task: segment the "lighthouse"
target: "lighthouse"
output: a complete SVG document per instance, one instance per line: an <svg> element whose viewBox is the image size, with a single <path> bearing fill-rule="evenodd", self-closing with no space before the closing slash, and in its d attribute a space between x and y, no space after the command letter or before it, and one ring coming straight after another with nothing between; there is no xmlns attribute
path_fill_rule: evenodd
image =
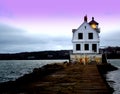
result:
<svg viewBox="0 0 120 94"><path fill-rule="evenodd" d="M88 20L87 16L84 16L84 19L82 24L76 29L72 29L73 37L72 36L73 51L70 55L70 57L71 61L83 63L83 62L85 63L89 63L95 61L93 62L99 63L101 62L102 56L103 55L99 54L99 46L100 42L99 35L100 31L99 27L99 23L95 21L94 17L93 16L90 22L88 22Z"/></svg>

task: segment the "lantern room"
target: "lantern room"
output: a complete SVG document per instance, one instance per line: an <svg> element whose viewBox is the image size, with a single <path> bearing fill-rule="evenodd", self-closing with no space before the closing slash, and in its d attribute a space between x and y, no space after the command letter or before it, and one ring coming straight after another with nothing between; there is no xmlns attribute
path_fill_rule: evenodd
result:
<svg viewBox="0 0 120 94"><path fill-rule="evenodd" d="M89 22L90 26L94 29L97 29L99 24L100 23L97 23L94 19L94 17L92 17L92 21Z"/></svg>

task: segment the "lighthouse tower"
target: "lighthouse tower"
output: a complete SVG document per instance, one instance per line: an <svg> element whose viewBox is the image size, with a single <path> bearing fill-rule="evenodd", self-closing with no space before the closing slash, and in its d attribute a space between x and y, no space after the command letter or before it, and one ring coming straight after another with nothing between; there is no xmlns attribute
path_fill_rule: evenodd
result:
<svg viewBox="0 0 120 94"><path fill-rule="evenodd" d="M84 16L84 22L77 28L79 29L74 29L72 30L73 34L72 42L73 44L73 52L70 56L70 58L72 61L83 62L84 60L84 63L86 59L87 60L86 62L96 61L96 58L99 58L100 60L101 56L99 53L99 44L100 42L99 37L100 29L98 27L99 23L94 20L94 17L92 17L92 19L89 23L87 17L88 16Z"/></svg>

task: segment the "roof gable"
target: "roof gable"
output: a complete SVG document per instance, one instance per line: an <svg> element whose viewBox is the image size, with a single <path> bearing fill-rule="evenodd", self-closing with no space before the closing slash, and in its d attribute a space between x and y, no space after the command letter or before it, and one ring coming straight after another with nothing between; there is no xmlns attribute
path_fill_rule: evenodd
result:
<svg viewBox="0 0 120 94"><path fill-rule="evenodd" d="M72 31L73 33L78 32L90 32L88 31L92 32L96 32L97 34L96 30L93 29L89 24L90 23L84 22L76 29L73 29Z"/></svg>

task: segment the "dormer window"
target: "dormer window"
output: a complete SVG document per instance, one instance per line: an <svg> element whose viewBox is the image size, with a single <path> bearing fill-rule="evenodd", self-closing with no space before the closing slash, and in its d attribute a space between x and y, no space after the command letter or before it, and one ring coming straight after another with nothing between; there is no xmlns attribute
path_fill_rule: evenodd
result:
<svg viewBox="0 0 120 94"><path fill-rule="evenodd" d="M83 39L83 33L78 33L78 39Z"/></svg>
<svg viewBox="0 0 120 94"><path fill-rule="evenodd" d="M93 33L88 33L88 39L93 39Z"/></svg>

